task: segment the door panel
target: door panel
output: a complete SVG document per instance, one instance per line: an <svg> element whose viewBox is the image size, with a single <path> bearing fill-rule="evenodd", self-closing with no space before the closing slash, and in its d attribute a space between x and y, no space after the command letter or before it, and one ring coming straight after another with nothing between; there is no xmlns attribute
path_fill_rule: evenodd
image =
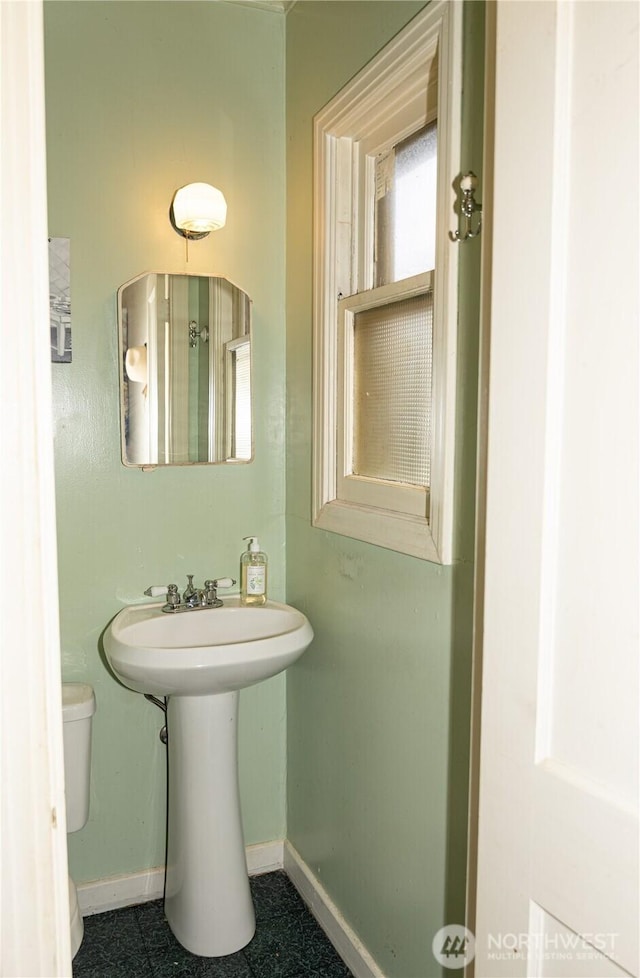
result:
<svg viewBox="0 0 640 978"><path fill-rule="evenodd" d="M579 963L579 973L582 978L626 978L626 973L592 945L581 939L572 931L565 927L557 920L533 904L532 914L538 915L532 920L531 932L541 934L542 939L531 960L529 974L545 978L576 978L576 964Z"/></svg>
<svg viewBox="0 0 640 978"><path fill-rule="evenodd" d="M596 2L496 4L496 74L491 323L478 874L475 971L480 977L638 975L638 220L638 4Z"/></svg>

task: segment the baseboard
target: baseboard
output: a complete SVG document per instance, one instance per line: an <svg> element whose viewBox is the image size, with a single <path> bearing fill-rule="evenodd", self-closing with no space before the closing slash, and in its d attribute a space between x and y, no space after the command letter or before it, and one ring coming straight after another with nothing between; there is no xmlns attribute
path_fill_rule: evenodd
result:
<svg viewBox="0 0 640 978"><path fill-rule="evenodd" d="M120 875L83 883L77 886L79 908L83 916L95 914L122 907L129 906L161 898L163 894L164 884L164 865L155 868L135 873ZM255 875L283 868L283 839L254 845L246 847L246 856L249 875Z"/></svg>
<svg viewBox="0 0 640 978"><path fill-rule="evenodd" d="M284 839L252 845L246 848L246 855L248 872L250 876L262 874L283 868L283 859Z"/></svg>
<svg viewBox="0 0 640 978"><path fill-rule="evenodd" d="M290 842L281 840L247 846L246 856L249 875L257 875L283 868L342 959L356 978L386 978L356 933L350 927L317 878ZM164 885L164 865L149 870L115 876L79 884L77 888L80 912L86 916L162 898Z"/></svg>
<svg viewBox="0 0 640 978"><path fill-rule="evenodd" d="M129 874L123 874L83 883L77 885L78 903L82 917L157 899L163 897L164 881L164 865L151 869Z"/></svg>
<svg viewBox="0 0 640 978"><path fill-rule="evenodd" d="M384 978L384 975L357 935L348 924L317 878L288 840L284 842L284 869L294 885L342 959L356 978Z"/></svg>

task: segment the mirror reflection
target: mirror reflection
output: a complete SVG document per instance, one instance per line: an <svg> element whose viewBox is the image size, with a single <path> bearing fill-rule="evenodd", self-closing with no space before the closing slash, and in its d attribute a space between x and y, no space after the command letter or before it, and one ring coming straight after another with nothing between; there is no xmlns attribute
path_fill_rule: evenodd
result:
<svg viewBox="0 0 640 978"><path fill-rule="evenodd" d="M123 464L138 466L249 462L252 457L251 339L251 300L243 291L224 278L148 272L127 283L118 290L122 448Z"/></svg>

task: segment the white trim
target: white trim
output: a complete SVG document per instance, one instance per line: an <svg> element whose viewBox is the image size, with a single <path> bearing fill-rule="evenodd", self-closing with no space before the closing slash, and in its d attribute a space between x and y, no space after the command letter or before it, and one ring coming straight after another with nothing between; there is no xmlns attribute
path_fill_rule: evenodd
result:
<svg viewBox="0 0 640 978"><path fill-rule="evenodd" d="M83 917L158 899L163 896L164 886L165 866L160 866L151 869L129 874L123 874L91 881L77 885L78 906Z"/></svg>
<svg viewBox="0 0 640 978"><path fill-rule="evenodd" d="M226 0L226 2L242 6L264 10L279 14L286 14L289 9L294 5L295 0Z"/></svg>
<svg viewBox="0 0 640 978"><path fill-rule="evenodd" d="M34 595L26 614L23 601L5 601L1 620L0 743L0 776L2 792L0 844L1 974L65 976L71 972L62 721L50 358L43 33L42 0L29 3L0 2L0 156L2 163L0 190L0 249L2 349L0 360L2 479L0 483L1 540L0 585L4 594Z"/></svg>
<svg viewBox="0 0 640 978"><path fill-rule="evenodd" d="M486 7L485 34L483 131L482 198L485 221L481 239L481 273L478 398L477 407L477 466L475 508L475 544L471 698L469 793L465 924L472 932L476 932L476 907L478 824L480 765L485 578L485 536L487 503L486 494L487 470L490 358L492 222L485 217L493 213L493 178L494 166L493 149L495 134L495 93L496 5L489 3ZM474 965L472 961L465 967L464 978L474 978Z"/></svg>
<svg viewBox="0 0 640 978"><path fill-rule="evenodd" d="M247 864L248 872L250 876L262 874L283 868L283 860L284 840L274 840L274 841L251 845L247 847L246 852Z"/></svg>
<svg viewBox="0 0 640 978"><path fill-rule="evenodd" d="M77 886L79 908L83 916L96 914L119 908L159 899L163 897L165 869L165 865L133 873L118 875L84 883ZM247 870L250 876L257 875L283 868L283 839L252 845L246 847Z"/></svg>
<svg viewBox="0 0 640 978"><path fill-rule="evenodd" d="M384 974L355 932L351 928L327 892L312 871L289 841L285 839L284 850L284 869L312 914L320 925L344 962L356 978L384 978Z"/></svg>
<svg viewBox="0 0 640 978"><path fill-rule="evenodd" d="M434 0L314 118L314 226L313 369L314 389L312 525L444 564L453 562L453 539L458 269L459 248L448 240L448 230L456 199L452 184L460 168L462 61L462 4L457 1ZM431 492L429 522L416 520L407 545L405 527L391 511L352 505L352 516L344 520L346 502L338 497L337 397L336 366L339 353L338 336L337 297L353 295L368 283L357 283L359 263L357 240L358 183L362 178L362 166L354 147L373 152L386 129L382 124L390 111L397 125L410 131L421 111L427 122L424 75L437 51L438 66L438 117L447 136L439 141L437 227L433 340Z"/></svg>

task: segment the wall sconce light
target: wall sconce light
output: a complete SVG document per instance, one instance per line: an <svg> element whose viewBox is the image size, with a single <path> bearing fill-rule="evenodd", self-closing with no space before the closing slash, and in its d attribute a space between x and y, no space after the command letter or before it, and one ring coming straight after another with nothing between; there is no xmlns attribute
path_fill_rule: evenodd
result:
<svg viewBox="0 0 640 978"><path fill-rule="evenodd" d="M171 223L175 230L187 240L187 261L188 259L188 241L202 239L212 231L222 228L226 224L227 205L224 196L220 190L206 183L193 183L177 189L173 197L169 214Z"/></svg>
<svg viewBox="0 0 640 978"><path fill-rule="evenodd" d="M474 212L482 213L482 205L475 201L474 195L478 182L478 177L471 171L460 177L460 212L466 221L463 233L458 230L449 234L451 240L455 242L463 242L479 235L482 227L482 221L479 217L475 230L470 226Z"/></svg>

